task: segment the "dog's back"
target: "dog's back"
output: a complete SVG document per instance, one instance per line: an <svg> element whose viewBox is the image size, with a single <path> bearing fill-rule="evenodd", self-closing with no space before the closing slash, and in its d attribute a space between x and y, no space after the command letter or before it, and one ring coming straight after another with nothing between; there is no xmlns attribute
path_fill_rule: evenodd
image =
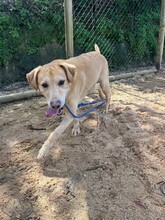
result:
<svg viewBox="0 0 165 220"><path fill-rule="evenodd" d="M100 50L97 44L95 44L94 47L95 47L95 51L91 51L91 52L84 53L78 56L65 60L67 63L75 65L78 69L88 73L89 72L88 76L95 72L99 73L99 75L101 71L104 71L105 67L108 68L108 63L106 59L100 52Z"/></svg>

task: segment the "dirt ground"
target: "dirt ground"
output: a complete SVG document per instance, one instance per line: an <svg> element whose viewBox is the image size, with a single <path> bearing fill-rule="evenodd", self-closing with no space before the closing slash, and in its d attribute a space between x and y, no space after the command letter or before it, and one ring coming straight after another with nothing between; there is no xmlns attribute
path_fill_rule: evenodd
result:
<svg viewBox="0 0 165 220"><path fill-rule="evenodd" d="M8 104L0 106L0 220L114 220L165 220L165 74L160 75L152 74L111 83L112 91L112 102L110 111L107 115L100 113L100 109L90 114L81 121L81 134L75 137L71 135L71 130L70 128L63 134L55 145L47 159L42 162L38 162L36 158L39 150L49 134L60 122L61 118L46 119L44 113L47 107L44 97L27 100ZM86 111L83 108L81 112Z"/></svg>

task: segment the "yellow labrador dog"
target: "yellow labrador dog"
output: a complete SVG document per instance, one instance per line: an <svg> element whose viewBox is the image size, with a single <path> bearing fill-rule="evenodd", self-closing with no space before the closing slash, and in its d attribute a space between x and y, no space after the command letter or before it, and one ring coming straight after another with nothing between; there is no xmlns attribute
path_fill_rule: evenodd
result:
<svg viewBox="0 0 165 220"><path fill-rule="evenodd" d="M65 103L66 103L73 113L76 114L78 104L89 92L97 83L101 83L100 84L99 94L101 98L106 97L106 107L105 112L107 113L109 108L110 102L109 72L108 67L107 61L104 56L100 54L99 48L95 43L95 51L90 52L82 54L82 55L65 60L56 60L52 62L42 66L36 68L26 75L27 79L29 83L34 89L39 90L45 96L48 103L49 108L47 112L47 116L57 115L61 114L62 109ZM53 131L45 142L40 150L37 158L41 159L45 157L49 154L50 149L54 146L55 142L74 119L74 121L72 132L75 136L80 133L79 120L72 117L68 111L65 108L65 114L64 118L58 127Z"/></svg>

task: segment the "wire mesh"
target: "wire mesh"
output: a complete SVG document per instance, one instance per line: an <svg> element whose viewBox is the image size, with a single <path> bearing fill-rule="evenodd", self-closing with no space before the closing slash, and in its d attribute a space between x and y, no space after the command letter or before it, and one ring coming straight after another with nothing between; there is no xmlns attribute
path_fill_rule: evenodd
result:
<svg viewBox="0 0 165 220"><path fill-rule="evenodd" d="M160 1L146 0L145 1L141 0L74 0L74 43L76 54L93 50L93 46L96 42L101 50L101 52L107 59L112 70L125 70L140 67L145 67L153 65L156 52L157 41L159 28L160 12Z"/></svg>
<svg viewBox="0 0 165 220"><path fill-rule="evenodd" d="M92 50L95 43L97 43L101 50L101 53L107 58L111 70L131 70L132 68L147 67L154 64L160 19L160 1L158 0L79 0L73 0L73 11L74 41L75 55ZM38 65L41 65L57 58L65 58L65 44L64 11L64 0L1 0L0 5L0 85L7 84L14 81L19 81L25 79L25 74Z"/></svg>
<svg viewBox="0 0 165 220"><path fill-rule="evenodd" d="M1 85L8 84L14 81L19 81L25 79L25 73L31 70L38 65L40 65L51 61L56 58L65 58L65 50L64 15L63 0L1 0L0 3L0 71L0 75Z"/></svg>

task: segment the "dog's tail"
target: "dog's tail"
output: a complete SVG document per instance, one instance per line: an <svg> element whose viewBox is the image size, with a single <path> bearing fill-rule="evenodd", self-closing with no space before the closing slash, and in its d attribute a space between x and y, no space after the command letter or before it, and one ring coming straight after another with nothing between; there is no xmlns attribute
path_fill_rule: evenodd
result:
<svg viewBox="0 0 165 220"><path fill-rule="evenodd" d="M100 50L97 44L95 44L94 47L96 52L100 53Z"/></svg>

